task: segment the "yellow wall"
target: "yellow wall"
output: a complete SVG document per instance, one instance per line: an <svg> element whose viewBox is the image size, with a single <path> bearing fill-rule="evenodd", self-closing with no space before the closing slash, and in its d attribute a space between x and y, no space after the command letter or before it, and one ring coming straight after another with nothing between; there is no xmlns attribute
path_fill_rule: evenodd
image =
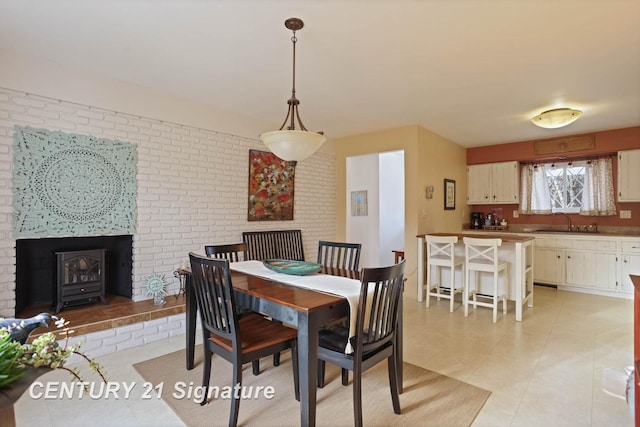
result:
<svg viewBox="0 0 640 427"><path fill-rule="evenodd" d="M431 232L445 232L461 230L463 222L467 222L468 212L466 204L466 149L426 129L416 126L403 127L340 138L335 140L336 166L336 235L338 240L346 238L346 158L354 156L400 150L404 150L405 168L405 249L407 282L405 296L417 299L417 254L416 235ZM456 180L456 210L444 211L444 178ZM426 200L426 189L427 185L433 185L435 189L433 199Z"/></svg>

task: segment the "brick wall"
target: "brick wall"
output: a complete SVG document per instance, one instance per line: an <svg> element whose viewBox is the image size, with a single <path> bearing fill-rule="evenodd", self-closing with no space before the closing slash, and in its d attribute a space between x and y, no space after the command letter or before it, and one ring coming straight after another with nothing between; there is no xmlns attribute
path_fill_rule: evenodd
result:
<svg viewBox="0 0 640 427"><path fill-rule="evenodd" d="M186 330L186 318L184 313L118 327L110 329L77 336L70 336L69 345L81 344L81 351L93 358L98 358L103 355L125 350L134 347L179 335L184 335ZM83 362L81 356L74 355L69 359L68 364ZM198 318L197 330L200 330L200 323Z"/></svg>
<svg viewBox="0 0 640 427"><path fill-rule="evenodd" d="M133 300L148 299L144 292L145 277L155 273L164 274L169 284L169 293L177 292L179 285L171 272L187 258L188 251L202 252L205 244L239 242L243 230L302 229L307 260L315 260L318 239L335 239L335 192L336 178L335 157L319 152L296 166L294 221L247 222L248 150L253 149L267 150L258 139L251 139L64 101L37 95L0 88L0 316L13 316L15 304L15 240L12 229L12 170L14 125L19 125L120 140L136 144L138 148L137 179L138 183L136 232L133 238Z"/></svg>

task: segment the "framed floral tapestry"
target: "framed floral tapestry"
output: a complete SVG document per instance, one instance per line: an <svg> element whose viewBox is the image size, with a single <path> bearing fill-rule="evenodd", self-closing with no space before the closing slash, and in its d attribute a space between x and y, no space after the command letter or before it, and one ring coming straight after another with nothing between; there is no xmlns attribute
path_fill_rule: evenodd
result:
<svg viewBox="0 0 640 427"><path fill-rule="evenodd" d="M249 174L248 197L248 221L266 221L293 220L294 192L294 176L295 168L287 161L282 160L270 152L254 150L249 150Z"/></svg>

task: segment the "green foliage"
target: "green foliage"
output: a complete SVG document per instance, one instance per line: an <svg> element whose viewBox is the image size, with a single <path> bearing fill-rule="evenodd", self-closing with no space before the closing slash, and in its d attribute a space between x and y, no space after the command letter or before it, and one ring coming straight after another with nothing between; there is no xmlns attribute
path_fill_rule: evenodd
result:
<svg viewBox="0 0 640 427"><path fill-rule="evenodd" d="M18 342L11 340L9 332L5 330L0 330L0 388L5 388L23 376L25 372L25 366L20 362L23 352L22 345Z"/></svg>
<svg viewBox="0 0 640 427"><path fill-rule="evenodd" d="M53 369L60 369L70 372L73 381L85 382L77 367L69 367L65 366L68 359L73 355L78 356L86 361L93 372L97 374L102 382L107 382L106 378L103 373L104 369L96 360L89 357L80 350L81 344L69 345L70 335L73 331L68 328L68 323L63 319L56 320L56 325L60 330L59 334L63 337L59 342L55 333L47 332L35 338L32 343L22 343L11 340L10 331L0 328L0 389L9 386L23 375L26 366L41 367ZM85 390L88 388L85 383Z"/></svg>

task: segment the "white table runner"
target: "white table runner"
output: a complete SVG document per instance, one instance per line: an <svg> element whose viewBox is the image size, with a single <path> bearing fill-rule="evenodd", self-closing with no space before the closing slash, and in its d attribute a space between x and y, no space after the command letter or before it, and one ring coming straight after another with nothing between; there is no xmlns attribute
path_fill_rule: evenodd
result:
<svg viewBox="0 0 640 427"><path fill-rule="evenodd" d="M276 272L265 267L261 261L251 261L243 261L230 263L231 270L272 280L280 283L335 295L346 298L349 304L350 308L349 338L355 336L355 327L357 315L358 303L360 295L361 281L339 276L335 276L327 274L315 274L303 276L291 275ZM354 351L349 341L345 349L345 353L349 354Z"/></svg>

